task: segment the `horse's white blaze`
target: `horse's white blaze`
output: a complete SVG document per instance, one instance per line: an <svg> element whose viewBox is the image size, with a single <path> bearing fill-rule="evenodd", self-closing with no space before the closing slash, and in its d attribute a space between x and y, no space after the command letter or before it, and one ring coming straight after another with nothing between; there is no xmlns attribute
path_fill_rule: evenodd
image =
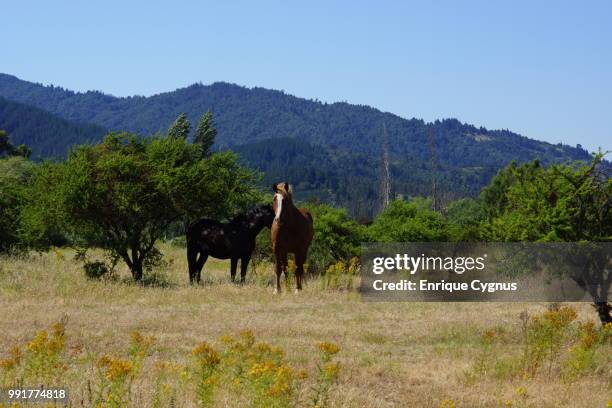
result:
<svg viewBox="0 0 612 408"><path fill-rule="evenodd" d="M278 193L276 193L277 205L275 216L275 220L279 220L281 214L283 197L282 194Z"/></svg>

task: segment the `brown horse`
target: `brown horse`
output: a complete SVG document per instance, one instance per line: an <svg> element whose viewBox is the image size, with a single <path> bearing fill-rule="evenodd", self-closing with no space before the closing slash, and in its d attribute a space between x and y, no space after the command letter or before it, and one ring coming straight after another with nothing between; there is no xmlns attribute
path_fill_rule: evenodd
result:
<svg viewBox="0 0 612 408"><path fill-rule="evenodd" d="M292 190L288 182L273 184L274 197L273 208L275 215L271 230L271 235L272 247L275 257L275 267L277 282L275 293L280 293L281 289L280 282L281 274L284 272L287 277L287 257L288 253L293 253L295 257L296 270L295 272L297 287L296 292L302 289L302 281L304 273L304 265L311 242L314 234L313 229L313 219L308 210L301 208L299 209L294 206L292 195Z"/></svg>

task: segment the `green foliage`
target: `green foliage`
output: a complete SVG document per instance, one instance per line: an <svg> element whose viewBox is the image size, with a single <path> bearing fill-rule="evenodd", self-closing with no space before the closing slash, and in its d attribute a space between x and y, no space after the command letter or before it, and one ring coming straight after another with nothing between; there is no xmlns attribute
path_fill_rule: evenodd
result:
<svg viewBox="0 0 612 408"><path fill-rule="evenodd" d="M7 155L8 156L20 156L26 158L30 157L31 151L26 145L22 144L16 147L12 144L8 135L6 131L0 129L0 157Z"/></svg>
<svg viewBox="0 0 612 408"><path fill-rule="evenodd" d="M212 152L212 148L216 138L217 132L215 124L213 120L213 115L211 111L207 111L200 119L195 134L194 139L194 143L201 146L203 158L209 156Z"/></svg>
<svg viewBox="0 0 612 408"><path fill-rule="evenodd" d="M531 377L535 376L540 370L546 366L549 376L556 361L558 361L562 348L568 335L570 324L576 319L577 315L574 309L567 307L563 307L556 310L550 310L544 313L540 316L536 316L529 320L525 327L524 360L524 369L526 374Z"/></svg>
<svg viewBox="0 0 612 408"><path fill-rule="evenodd" d="M375 218L374 222L368 227L368 234L371 240L375 242L427 242L434 241L447 242L450 238L448 223L441 214L431 210L431 204L429 200L423 199L416 199L409 201L399 199L391 202L387 208Z"/></svg>
<svg viewBox="0 0 612 408"><path fill-rule="evenodd" d="M333 361L334 356L339 352L339 347L332 343L323 342L319 344L320 357L320 361L317 365L317 373L316 382L312 389L314 394L311 397L311 402L313 407L327 407L329 402L329 392L334 383L337 381L340 370L340 366L339 363Z"/></svg>
<svg viewBox="0 0 612 408"><path fill-rule="evenodd" d="M0 252L18 248L23 246L23 238L20 226L22 208L26 205L28 194L25 186L32 172L33 164L20 156L2 159L0 159Z"/></svg>
<svg viewBox="0 0 612 408"><path fill-rule="evenodd" d="M93 279L100 279L104 277L104 276L108 276L111 272L108 267L106 263L101 261L86 261L83 266L85 274L88 278Z"/></svg>
<svg viewBox="0 0 612 408"><path fill-rule="evenodd" d="M596 368L601 346L612 339L612 323L604 326L598 330L593 322L580 323L577 332L578 339L568 351L569 357L564 361L563 374L567 380L573 380Z"/></svg>
<svg viewBox="0 0 612 408"><path fill-rule="evenodd" d="M65 324L58 322L52 326L51 331L43 330L39 331L33 339L27 343L23 349L15 345L9 352L9 358L0 359L0 386L4 387L13 386L19 386L24 383L49 384L60 381L68 368L63 359L65 355Z"/></svg>
<svg viewBox="0 0 612 408"><path fill-rule="evenodd" d="M525 381L533 380L543 375L550 378L555 377L568 381L572 381L581 376L604 372L609 364L605 345L612 337L612 323L598 328L591 322L577 322L577 312L572 307L559 307L553 304L546 312L530 316L525 312L521 314L522 324L522 335L509 333L503 326L486 330L481 338L473 365L466 373L466 379L470 384L480 377L492 377L499 380L518 379Z"/></svg>
<svg viewBox="0 0 612 408"><path fill-rule="evenodd" d="M537 162L517 166L512 164L498 174L489 187L485 188L481 196L487 210L488 218L481 226L482 238L493 241L522 241L601 242L608 242L612 240L612 180L610 176L610 168L603 161L604 154L600 152L593 157L590 164L558 165L543 167ZM590 283L588 290L596 303L600 319L604 324L610 321L610 305L605 301L608 297L610 277L610 270L602 266L610 259L602 259L598 256L575 258L575 270L581 270L582 276L571 276L580 284ZM559 259L552 254L546 261L555 267L549 269L558 274L563 273L567 265L551 264Z"/></svg>
<svg viewBox="0 0 612 408"><path fill-rule="evenodd" d="M251 261L251 267L256 274L257 272L257 267L263 262L274 262L274 254L272 253L271 236L270 231L266 228L261 231L257 236L254 250L252 254Z"/></svg>
<svg viewBox="0 0 612 408"><path fill-rule="evenodd" d="M360 245L366 238L366 231L364 226L360 225L349 216L346 210L334 208L321 203L312 202L306 205L313 217L314 223L314 239L309 251L309 267L319 273L323 273L332 264L339 260L347 262L353 257L360 255Z"/></svg>
<svg viewBox="0 0 612 408"><path fill-rule="evenodd" d="M46 223L49 213L55 215L50 218L68 232L74 242L84 247L100 246L126 262L136 280L142 280L143 270L154 266L160 259L155 243L173 222L190 220L201 216L224 217L244 208L257 200L258 196L253 187L255 176L249 171L239 166L231 153L218 153L202 161L199 147L190 144L182 137L156 137L143 139L127 133L110 133L100 145L81 146L75 149L64 163L44 165L32 184L32 190L41 196L41 200L34 200L26 212L33 239L56 227Z"/></svg>
<svg viewBox="0 0 612 408"><path fill-rule="evenodd" d="M486 217L485 207L481 200L468 198L452 201L448 206L446 215L449 225L449 232L451 241L458 242L478 241L481 239L480 228L480 223L484 221Z"/></svg>
<svg viewBox="0 0 612 408"><path fill-rule="evenodd" d="M144 336L136 331L131 333L131 339L130 346L128 351L129 357L125 358L105 354L96 361L95 366L97 373L97 379L95 383L95 389L94 406L104 408L119 408L127 406L130 399L131 389L135 379L141 371L144 360L151 352L152 347L155 341L154 337Z"/></svg>
<svg viewBox="0 0 612 408"><path fill-rule="evenodd" d="M339 261L329 266L326 271L325 275L321 281L323 289L341 289L352 290L354 285L354 279L359 273L360 263L359 258L355 256L347 262Z"/></svg>
<svg viewBox="0 0 612 408"><path fill-rule="evenodd" d="M173 138L178 138L187 139L191 130L191 125L185 114L181 113L174 122L169 128L167 132L168 137Z"/></svg>
<svg viewBox="0 0 612 408"><path fill-rule="evenodd" d="M519 166L510 166L502 171L494 180L491 186L483 190L484 201L488 209L490 222L486 226L487 237L492 240L509 241L565 241L569 242L588 241L612 241L612 182L608 168L602 165L603 153L595 155L590 165L552 165L546 168L541 166L536 162Z"/></svg>
<svg viewBox="0 0 612 408"><path fill-rule="evenodd" d="M69 241L65 227L67 214L62 210L61 193L54 188L62 183L65 169L62 164L54 163L44 163L33 166L31 175L26 186L27 199L21 211L20 227L24 244L31 248L44 250L54 245L59 246L64 245Z"/></svg>
<svg viewBox="0 0 612 408"><path fill-rule="evenodd" d="M509 165L499 171L493 178L488 185L483 188L480 193L480 199L483 204L483 207L486 213L489 218L497 217L503 213L508 204L507 190L514 184L516 183L516 179L514 176L514 172L517 167L516 162L512 161ZM524 166L535 169L540 167L539 161L535 161Z"/></svg>

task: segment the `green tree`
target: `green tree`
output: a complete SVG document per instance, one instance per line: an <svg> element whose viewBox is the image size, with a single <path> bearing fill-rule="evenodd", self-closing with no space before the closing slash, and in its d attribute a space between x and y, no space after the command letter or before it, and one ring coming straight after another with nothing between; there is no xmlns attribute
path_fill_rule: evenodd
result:
<svg viewBox="0 0 612 408"><path fill-rule="evenodd" d="M406 201L399 199L391 202L388 207L375 218L373 222L368 228L368 234L371 241L376 242L426 242L435 241L444 242L449 241L450 237L448 223L441 214L432 210L430 200L422 199L414 199L410 201Z"/></svg>
<svg viewBox="0 0 612 408"><path fill-rule="evenodd" d="M506 181L503 188L497 189L498 202L493 202L494 211L489 211L490 217L483 227L483 235L490 240L501 241L578 242L612 242L612 181L609 167L602 164L604 154L596 154L590 164L540 166L537 162L516 166L510 166L499 173ZM592 269L589 273L597 275L588 279L594 282L599 282L598 295L594 299L607 298L612 278L607 268ZM612 321L610 314L611 308L607 302L595 301L602 324Z"/></svg>
<svg viewBox="0 0 612 408"><path fill-rule="evenodd" d="M221 218L242 209L259 198L254 186L256 179L252 172L239 166L234 155L228 152L215 154L202 161L199 147L188 143L185 138L172 136L143 138L127 133L110 133L101 144L80 146L72 151L66 162L52 165L32 183L43 197L33 202L26 211L28 220L39 230L44 230L44 213L54 206L56 215L52 219L59 219L76 246L104 248L115 259L121 259L128 265L135 280L140 282L144 271L151 268L162 257L154 245L172 223L191 220L203 216Z"/></svg>
<svg viewBox="0 0 612 408"><path fill-rule="evenodd" d="M191 130L191 125L185 113L181 113L177 118L174 123L170 126L167 133L168 137L174 138L178 138L187 139Z"/></svg>
<svg viewBox="0 0 612 408"><path fill-rule="evenodd" d="M198 124L194 138L194 143L201 146L203 158L209 156L212 152L212 147L215 141L217 133L216 126L213 119L213 114L211 111L207 111L200 119Z"/></svg>
<svg viewBox="0 0 612 408"><path fill-rule="evenodd" d="M0 253L21 246L22 242L20 223L22 209L28 199L26 185L30 177L33 166L31 162L22 157L19 156L0 159Z"/></svg>
<svg viewBox="0 0 612 408"><path fill-rule="evenodd" d="M447 219L449 224L451 241L458 242L479 241L481 238L480 225L486 218L485 208L480 199L465 198L451 202L448 207L446 214Z"/></svg>
<svg viewBox="0 0 612 408"><path fill-rule="evenodd" d="M31 154L31 150L26 145L22 144L16 147L11 143L9 136L6 131L0 129L0 157L5 156L20 156L28 159Z"/></svg>
<svg viewBox="0 0 612 408"><path fill-rule="evenodd" d="M493 178L490 183L481 190L480 197L484 209L488 217L491 218L498 216L503 212L508 204L508 198L506 194L509 187L516 182L515 175L515 171L517 167L516 162L512 161L507 167L501 169ZM534 169L538 168L540 165L537 160L528 165L529 166Z"/></svg>

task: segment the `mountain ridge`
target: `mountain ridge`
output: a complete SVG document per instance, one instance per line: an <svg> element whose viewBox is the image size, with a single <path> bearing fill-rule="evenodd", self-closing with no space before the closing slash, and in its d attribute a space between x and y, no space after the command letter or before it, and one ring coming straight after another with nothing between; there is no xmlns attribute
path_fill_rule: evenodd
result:
<svg viewBox="0 0 612 408"><path fill-rule="evenodd" d="M301 98L281 91L258 87L250 88L226 82L216 82L210 85L196 83L183 88L150 96L115 97L98 91L74 92L60 87L31 83L10 75L0 74L0 97L39 108L72 122L94 124L109 130L125 130L147 135L165 131L180 113L186 113L194 128L200 115L207 110L213 110L218 130L216 149L231 148L248 158L248 164L260 170L266 169L277 177L291 175L303 190L332 197L330 201L350 207L355 200L369 200L373 202L369 209L360 210L372 214L377 197L377 177L383 145L383 127L387 129L394 193L406 196L427 194L433 176L431 160L435 155L436 177L439 189L453 197L477 194L496 172L512 160L522 162L538 159L546 163L591 159L589 152L580 148L534 140L507 130L490 130L451 119L438 120L428 123L421 119L409 119L366 105L355 105L344 102L329 103ZM311 170L301 172L296 166L297 161ZM295 160L286 161L286 155L294 155ZM315 149L325 150L321 156Z"/></svg>
<svg viewBox="0 0 612 408"><path fill-rule="evenodd" d="M32 158L37 159L47 157L60 157L66 154L67 146L85 143L99 142L107 131L98 125L76 123L59 117L39 108L13 101L0 97L0 129L8 132L13 143L17 145L24 144L32 149ZM63 136L59 144L55 138L59 133Z"/></svg>

